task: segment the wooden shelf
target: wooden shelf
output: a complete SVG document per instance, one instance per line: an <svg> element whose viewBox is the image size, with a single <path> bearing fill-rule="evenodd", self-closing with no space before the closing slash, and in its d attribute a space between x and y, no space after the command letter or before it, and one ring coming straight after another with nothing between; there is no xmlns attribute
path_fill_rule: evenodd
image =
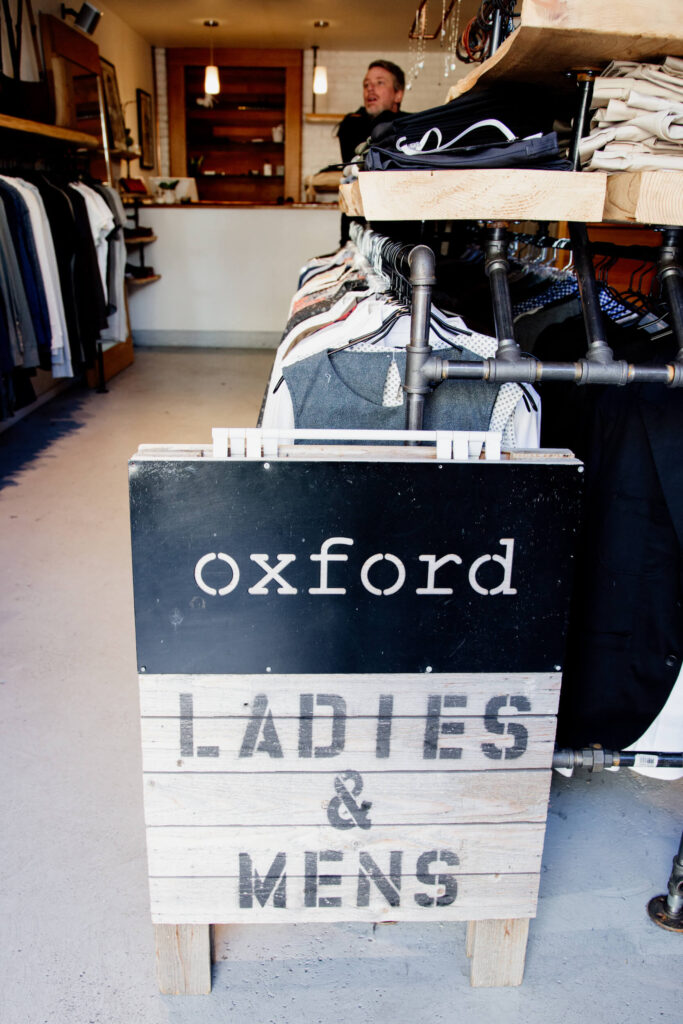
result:
<svg viewBox="0 0 683 1024"><path fill-rule="evenodd" d="M342 209L354 216L364 216L371 220L500 220L601 221L603 214L607 176L603 174L521 169L481 169L464 170L360 172L358 181L340 188Z"/></svg>
<svg viewBox="0 0 683 1024"><path fill-rule="evenodd" d="M114 376L129 366L134 362L134 354L132 338L130 334L125 341L110 343L106 342L102 343L102 366L104 373L104 382L109 381ZM99 368L96 366L86 371L86 380L89 387L96 388L101 384Z"/></svg>
<svg viewBox="0 0 683 1024"><path fill-rule="evenodd" d="M100 139L90 134L61 127L23 119L0 113L0 128L48 138L68 144L90 149L98 149L100 145Z"/></svg>
<svg viewBox="0 0 683 1024"><path fill-rule="evenodd" d="M160 280L162 275L156 274L141 278L137 278L133 276L126 276L125 280L128 285L141 286Z"/></svg>
<svg viewBox="0 0 683 1024"><path fill-rule="evenodd" d="M303 116L306 123L316 124L335 124L341 121L346 115L342 113L308 113Z"/></svg>
<svg viewBox="0 0 683 1024"><path fill-rule="evenodd" d="M128 237L124 239L127 246L137 246L150 244L157 241L157 236L142 235L135 237Z"/></svg>
<svg viewBox="0 0 683 1024"><path fill-rule="evenodd" d="M683 56L683 22L680 3L670 2L653 5L652 0L580 0L523 0L520 25L505 41L493 56L470 72L452 87L446 99L453 100L482 81L485 86L501 81L521 81L541 84L560 89L570 84L564 75L574 67L604 66L612 60L650 60L667 55Z"/></svg>
<svg viewBox="0 0 683 1024"><path fill-rule="evenodd" d="M604 220L627 223L663 225L683 225L683 171L656 170L637 172L618 172L608 177Z"/></svg>

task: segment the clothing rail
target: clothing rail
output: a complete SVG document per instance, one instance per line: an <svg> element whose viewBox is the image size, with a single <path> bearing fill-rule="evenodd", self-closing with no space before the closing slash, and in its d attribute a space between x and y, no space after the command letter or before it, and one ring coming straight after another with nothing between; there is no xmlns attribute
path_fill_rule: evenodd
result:
<svg viewBox="0 0 683 1024"><path fill-rule="evenodd" d="M639 382L658 383L683 388L683 229L663 228L663 240L658 252L657 271L669 309L678 350L675 360L663 366L637 365L614 359L612 350L605 340L587 232L585 224L569 224L585 326L589 344L585 358L571 363L542 362L523 353L515 340L509 289L507 253L510 236L503 225L491 224L486 245L486 272L490 282L498 347L495 358L472 362L444 359L432 354L428 330L432 290L435 283L435 260L432 250L422 245L414 247L409 255L413 301L410 345L406 347L407 358L404 390L406 394L406 429L421 429L425 398L434 386L450 379L486 380L498 383L511 382L572 381L578 384L607 384L622 385Z"/></svg>

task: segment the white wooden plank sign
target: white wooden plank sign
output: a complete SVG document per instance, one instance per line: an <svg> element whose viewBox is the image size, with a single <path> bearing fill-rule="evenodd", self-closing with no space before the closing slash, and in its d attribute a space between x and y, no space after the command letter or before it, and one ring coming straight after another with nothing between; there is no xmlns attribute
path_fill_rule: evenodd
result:
<svg viewBox="0 0 683 1024"><path fill-rule="evenodd" d="M243 677L140 676L145 803L153 919L161 924L228 921L481 919L492 915L531 916L535 906L546 813L559 675L435 675L257 677L247 685Z"/></svg>

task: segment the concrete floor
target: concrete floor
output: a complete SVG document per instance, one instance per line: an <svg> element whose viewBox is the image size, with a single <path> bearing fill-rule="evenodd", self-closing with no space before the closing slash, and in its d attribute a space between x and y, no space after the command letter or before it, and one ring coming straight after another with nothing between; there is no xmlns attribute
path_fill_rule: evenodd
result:
<svg viewBox="0 0 683 1024"><path fill-rule="evenodd" d="M226 958L217 963L210 997L160 997L155 985L153 936L148 912L130 567L126 461L141 442L207 442L212 425L254 425L272 356L267 351L138 351L135 364L110 383L108 395L71 390L0 437L0 556L2 565L0 693L3 779L0 880L0 1020L20 1024L188 1024L394 1021L399 1024L457 1019L476 1024L504 1018L508 1024L568 1024L619 1017L638 1023L680 1024L683 939L651 925L644 908L650 897L664 890L683 823L683 781L662 783L624 772L553 779L538 916L531 926L525 981L519 989L470 990L463 925L233 927Z"/></svg>

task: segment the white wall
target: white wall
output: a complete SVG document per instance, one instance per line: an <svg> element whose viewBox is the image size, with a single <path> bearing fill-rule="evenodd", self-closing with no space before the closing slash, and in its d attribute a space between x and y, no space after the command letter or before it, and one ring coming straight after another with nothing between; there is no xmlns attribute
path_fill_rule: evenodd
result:
<svg viewBox="0 0 683 1024"><path fill-rule="evenodd" d="M163 277L157 283L130 289L130 317L135 344L275 347L285 325L289 303L296 288L299 269L310 256L335 251L338 246L340 218L338 211L315 208L198 208L176 206L172 208L154 207L141 209L140 222L152 227L159 241L145 248L145 262Z"/></svg>

